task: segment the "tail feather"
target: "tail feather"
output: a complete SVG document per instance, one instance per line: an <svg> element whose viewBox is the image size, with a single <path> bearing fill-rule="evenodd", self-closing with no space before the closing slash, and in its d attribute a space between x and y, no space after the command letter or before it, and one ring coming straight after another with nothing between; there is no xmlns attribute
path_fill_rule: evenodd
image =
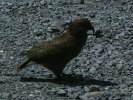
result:
<svg viewBox="0 0 133 100"><path fill-rule="evenodd" d="M22 69L26 67L26 65L31 61L29 59L22 64L18 66L17 67L17 72L18 72Z"/></svg>

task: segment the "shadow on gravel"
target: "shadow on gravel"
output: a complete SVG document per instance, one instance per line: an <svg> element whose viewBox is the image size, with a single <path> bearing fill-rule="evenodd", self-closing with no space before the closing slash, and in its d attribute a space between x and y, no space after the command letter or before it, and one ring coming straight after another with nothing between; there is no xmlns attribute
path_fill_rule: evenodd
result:
<svg viewBox="0 0 133 100"><path fill-rule="evenodd" d="M70 86L77 86L92 85L98 85L105 86L118 85L118 84L111 82L107 81L103 81L94 79L91 79L87 77L83 77L80 75L67 75L67 76L60 78L48 79L38 78L28 77L30 78L26 77L21 77L20 80L22 82L49 82L57 84L62 84Z"/></svg>

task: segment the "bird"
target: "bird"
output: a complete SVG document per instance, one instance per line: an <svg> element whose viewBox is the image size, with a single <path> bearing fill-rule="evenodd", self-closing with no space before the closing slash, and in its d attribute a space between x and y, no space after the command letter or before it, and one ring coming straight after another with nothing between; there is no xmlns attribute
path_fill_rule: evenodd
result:
<svg viewBox="0 0 133 100"><path fill-rule="evenodd" d="M53 39L48 41L44 41L37 44L30 49L26 51L21 52L20 55L23 56L27 56L28 59L23 63L21 65L17 66L17 72L18 72L23 69L27 66L32 62L37 63L35 64L40 64L44 67L52 71L55 76L55 77L59 78L63 76L63 70L68 62L69 62L79 54L86 43L88 35L87 31L90 30L92 30L94 34L94 28L92 24L88 19L89 18L78 18L70 22L68 27L66 31L62 34L58 36L57 36Z"/></svg>

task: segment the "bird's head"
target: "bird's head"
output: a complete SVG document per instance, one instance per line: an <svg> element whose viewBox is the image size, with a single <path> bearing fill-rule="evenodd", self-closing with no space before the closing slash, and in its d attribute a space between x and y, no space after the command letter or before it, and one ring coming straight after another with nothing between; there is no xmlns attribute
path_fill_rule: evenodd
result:
<svg viewBox="0 0 133 100"><path fill-rule="evenodd" d="M92 30L94 34L94 28L91 22L86 18L79 18L81 19L77 19L72 22L70 22L70 24L68 28L68 31L70 31L71 35L78 36L87 35L87 31L90 30Z"/></svg>

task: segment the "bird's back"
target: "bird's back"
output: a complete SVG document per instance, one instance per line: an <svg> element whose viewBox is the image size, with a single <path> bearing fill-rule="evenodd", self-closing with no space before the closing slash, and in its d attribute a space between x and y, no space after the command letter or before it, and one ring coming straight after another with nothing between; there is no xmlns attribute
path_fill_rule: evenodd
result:
<svg viewBox="0 0 133 100"><path fill-rule="evenodd" d="M40 63L66 63L68 62L78 54L75 50L76 50L75 48L76 42L73 37L68 34L64 34L61 36L57 37L54 39L50 41L44 42L42 42L32 48L27 52L27 56L33 61Z"/></svg>

